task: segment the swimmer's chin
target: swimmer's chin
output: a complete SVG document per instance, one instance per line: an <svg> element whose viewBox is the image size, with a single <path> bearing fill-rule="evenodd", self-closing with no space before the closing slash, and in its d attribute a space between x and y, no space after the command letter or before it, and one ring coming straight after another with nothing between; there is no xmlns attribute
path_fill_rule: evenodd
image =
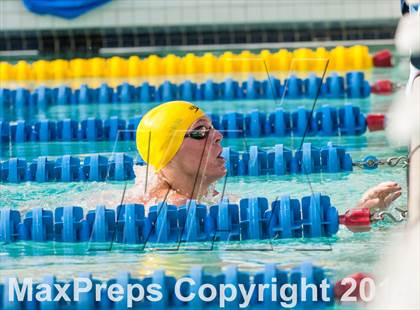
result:
<svg viewBox="0 0 420 310"><path fill-rule="evenodd" d="M227 172L227 171L226 167L222 167L224 168L219 172L221 173L217 176L217 180L215 181L217 181L226 176Z"/></svg>

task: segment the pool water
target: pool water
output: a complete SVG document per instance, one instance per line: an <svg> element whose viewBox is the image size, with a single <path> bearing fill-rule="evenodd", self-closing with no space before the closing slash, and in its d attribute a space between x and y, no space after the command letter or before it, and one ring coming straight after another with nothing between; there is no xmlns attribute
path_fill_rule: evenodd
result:
<svg viewBox="0 0 420 310"><path fill-rule="evenodd" d="M328 238L293 240L289 239L224 243L217 243L211 252L211 243L185 244L177 251L159 248L150 243L143 251L140 247L117 244L99 245L86 243L76 244L19 242L0 246L0 275L41 278L47 274L54 274L59 279L68 279L82 272L90 271L95 278L106 279L115 276L120 270L129 270L134 277L146 276L156 269L165 269L169 275L181 276L187 274L192 265L201 265L209 272L217 272L226 265L235 264L242 270L253 271L260 270L265 263L276 263L283 268L290 268L308 260L327 269L327 274L335 280L356 272L367 272L380 275L384 272L376 264L383 256L386 246L390 244L391 235L401 234L404 224L396 224L385 221L374 225L370 232L354 234L341 226L336 236ZM376 170L361 170L357 168L351 173L297 175L285 176L231 177L227 179L226 191L236 196L265 196L271 201L285 192L296 198L311 194L311 190L328 195L340 214L353 207L368 188L385 181L395 181L403 186L403 196L390 207L405 207L407 198L406 169L399 167L381 167ZM33 207L54 208L67 205L81 206L87 210L101 204L114 208L120 201L124 186L123 182L93 183L48 183L0 184L0 207L9 207L23 211ZM0 160L18 156L29 159L44 155L59 156L66 154L82 155L92 153L126 152L132 155L136 154L134 141L116 142L79 142L29 143L0 145ZM45 118L53 119L70 118L78 120L91 116L103 118L118 116L126 119L145 112L152 105L142 104L113 104L107 105L52 106L46 111L26 111L21 115L16 111L3 111L2 119L12 120L23 118L29 121ZM389 145L384 132L368 133L359 137L307 137L304 142L311 142L316 146L325 146L328 141L346 148L354 160L361 160L369 153L379 158L407 155L407 145ZM203 109L216 113L223 113L230 110L245 112L256 108L266 112L277 107L273 101L261 100L253 102L197 102ZM395 96L372 96L367 100L319 100L317 107L326 104L340 106L347 101L359 106L364 113L385 113ZM224 139L222 144L240 150L250 145L267 146L283 143L289 148L296 149L302 143L301 138L271 138ZM384 78L403 83L408 75L408 64L403 60L393 69L371 70L371 82ZM299 106L311 107L311 100L283 101L277 104L287 109L293 109ZM223 187L223 180L216 185L219 190Z"/></svg>

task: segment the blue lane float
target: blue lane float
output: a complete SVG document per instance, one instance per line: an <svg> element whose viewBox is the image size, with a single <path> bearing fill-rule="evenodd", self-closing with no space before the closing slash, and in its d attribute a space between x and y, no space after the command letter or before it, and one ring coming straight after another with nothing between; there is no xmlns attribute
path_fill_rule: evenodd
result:
<svg viewBox="0 0 420 310"><path fill-rule="evenodd" d="M251 145L248 151L236 151L228 147L223 148L222 155L225 159L228 176L246 176L279 175L308 173L330 173L349 172L353 170L353 162L351 157L344 148L328 143L326 147L318 148L309 143L303 143L302 148L293 151L280 144L270 148L261 148ZM134 159L123 153L117 153L109 158L99 154L94 154L81 158L76 156L66 155L53 159L42 156L31 161L27 161L21 158L13 158L0 162L0 182L9 183L36 182L67 182L90 181L102 182L107 181L122 181L133 180L135 177L133 165L146 165L140 157Z"/></svg>
<svg viewBox="0 0 420 310"><path fill-rule="evenodd" d="M26 213L25 217L21 225L19 225L19 237L21 240L30 241L40 242L51 241L54 239L53 226L53 212L50 210L46 210L37 207Z"/></svg>
<svg viewBox="0 0 420 310"><path fill-rule="evenodd" d="M353 162L351 156L341 147L334 146L332 143L328 143L326 147L320 148L315 147L310 143L303 143L302 148L293 151L279 144L270 149L261 149L256 146L251 146L249 151L239 152L235 151L228 147L224 148L222 154L226 161L226 166L228 175L233 176L242 176L246 175L255 176L270 174L271 175L280 175L302 173L317 173L322 172L326 173L349 172L353 170Z"/></svg>
<svg viewBox="0 0 420 310"><path fill-rule="evenodd" d="M61 242L70 242L85 241L89 240L89 234L86 223L83 219L83 208L75 206L71 206L67 207L62 207L56 208L54 212L54 216L55 220L53 230L54 228L54 240Z"/></svg>
<svg viewBox="0 0 420 310"><path fill-rule="evenodd" d="M210 207L209 212L206 223L206 230L213 233L213 240L218 241L235 241L240 240L241 234L240 234L239 211L239 206L236 204L230 203L228 199L224 198L216 205Z"/></svg>
<svg viewBox="0 0 420 310"><path fill-rule="evenodd" d="M346 83L347 85L346 90L346 94L348 98L365 98L369 96L370 94L371 88L368 82L365 80L364 73L359 71L360 72L350 72L346 73Z"/></svg>
<svg viewBox="0 0 420 310"><path fill-rule="evenodd" d="M31 161L27 161L20 158L12 158L0 163L0 181L6 183L37 182L67 182L90 181L102 182L107 180L112 181L122 181L131 180L135 177L133 169L134 162L132 158L124 154L115 154L109 158L98 154L92 154L81 159L75 156L67 155L62 156L55 159L48 159L45 155Z"/></svg>
<svg viewBox="0 0 420 310"><path fill-rule="evenodd" d="M348 72L345 78L333 73L321 85L321 78L313 74L309 75L305 80L292 75L283 82L273 77L260 81L251 76L245 81L236 81L229 78L221 82L217 82L210 79L202 83L195 83L188 80L178 84L166 81L156 87L146 82L138 86L125 82L114 88L102 83L98 88L91 88L86 85L82 85L77 89L72 90L69 86L63 85L53 88L41 86L32 91L24 88L18 88L13 90L1 89L0 94L0 105L13 106L20 108L30 105L46 108L50 105L88 104L97 103L127 103L142 102L146 103L176 100L201 101L276 99L282 98L291 99L313 99L317 96L323 99L342 99L346 97L353 99L367 98L370 94L370 85L365 79L363 72Z"/></svg>
<svg viewBox="0 0 420 310"><path fill-rule="evenodd" d="M190 269L187 274L179 278L166 275L165 270L153 270L149 276L142 278L133 278L128 271L120 271L115 277L103 281L93 278L92 274L86 273L79 274L78 277L90 281L94 287L99 286L101 299L95 300L94 288L90 293L81 293L78 301L38 302L32 295L32 301L28 302L28 295L21 303L9 297L9 283L7 278L0 285L0 308L9 309L57 309L108 309L147 308L170 309L188 308L193 309L202 308L217 309L222 308L237 309L246 305L239 291L248 290L252 285L256 289L252 291L248 306L254 308L268 309L287 308L291 306L292 300L282 300L278 291L286 284L289 288L296 287L296 308L323 308L334 304L334 282L326 276L327 272L324 268L315 266L309 262L305 262L291 269L279 269L275 263L266 264L262 269L252 274L241 270L235 265L228 265L223 271L213 274L205 272L203 266L195 266ZM160 292L163 297L153 302L145 298L128 298L135 296L131 290L128 294L128 287L142 287L144 291L148 291L147 287L153 284ZM56 285L61 288L65 285L73 286L74 282L64 282L50 275L44 277L41 281L32 283L34 288L41 284L52 287ZM111 285L121 287L124 292L118 301L111 301L108 296ZM214 297L204 301L199 296L200 287L204 285L213 287ZM226 295L221 292L222 286L236 291L236 294ZM181 296L186 297L190 295L193 299L187 302L181 300ZM58 294L57 290L53 288L51 299L56 298ZM177 282L180 286L179 293L175 292ZM321 285L327 287L326 291L322 294ZM189 278L183 283L177 281L181 279ZM305 294L298 293L304 290ZM205 292L206 297L210 296Z"/></svg>
<svg viewBox="0 0 420 310"><path fill-rule="evenodd" d="M4 121L0 120L0 143L8 143L10 139L10 128L9 123Z"/></svg>
<svg viewBox="0 0 420 310"><path fill-rule="evenodd" d="M298 200L286 195L270 203L265 197L242 198L237 204L224 199L214 206L207 206L192 200L187 201L185 205L178 207L163 202L149 208L147 216L145 214L145 206L138 204L128 204L117 206L116 210L106 208L100 205L84 214L83 209L77 206L59 207L53 211L40 208L35 208L25 214L3 207L0 213L0 242L30 241L43 242L51 241L64 242L110 242L114 241L125 244L168 243L186 242L219 241L260 240L268 239L330 237L338 232L339 218L336 208L331 205L330 197L315 193Z"/></svg>
<svg viewBox="0 0 420 310"><path fill-rule="evenodd" d="M268 231L270 238L298 238L302 237L302 233L303 229L302 227L301 212L300 204L299 200L295 199L291 199L289 195L284 195L279 199L272 203L272 208L267 213L268 220L267 223L268 227Z"/></svg>
<svg viewBox="0 0 420 310"><path fill-rule="evenodd" d="M367 122L366 124L366 119L360 112L360 108L349 105L346 105L338 110L338 117L339 115L338 121L340 125L341 123L340 130L342 135L358 135L363 134L366 130Z"/></svg>
<svg viewBox="0 0 420 310"><path fill-rule="evenodd" d="M291 136L301 136L305 135L312 136L353 136L365 134L367 128L366 117L360 112L360 108L349 104L339 108L324 105L312 114L310 110L300 107L296 111L288 112L281 108L269 113L261 112L254 110L247 113L229 112L223 115L209 114L215 128L221 131L226 138L254 137L256 138L270 136L280 137ZM43 120L30 124L23 120L14 122L0 122L1 141L6 143L10 141L14 143L37 141L41 142L58 141L131 141L135 139L135 131L142 116L137 116L125 121L114 116L104 120L91 117L80 122L69 119L55 121L49 120Z"/></svg>
<svg viewBox="0 0 420 310"><path fill-rule="evenodd" d="M8 243L16 241L19 239L19 228L21 221L20 212L15 210L11 210L10 208L0 208L0 240L3 242Z"/></svg>
<svg viewBox="0 0 420 310"><path fill-rule="evenodd" d="M33 130L34 126L27 124L25 120L20 120L10 124L10 137L12 142L21 143L21 142L32 141L36 141L36 137L34 129ZM64 130L66 129L65 127Z"/></svg>
<svg viewBox="0 0 420 310"><path fill-rule="evenodd" d="M8 160L0 163L1 175L1 182L19 183L28 180L28 166L26 161L22 159L16 158L12 158Z"/></svg>
<svg viewBox="0 0 420 310"><path fill-rule="evenodd" d="M297 172L300 173L310 174L311 173L317 173L321 171L320 154L320 149L315 147L310 143L304 143L301 149L296 150L294 159L296 163L295 162L295 167L297 167Z"/></svg>
<svg viewBox="0 0 420 310"><path fill-rule="evenodd" d="M145 216L145 210L144 206L136 204L126 204L118 206L116 211L119 216L116 220L116 241L120 243L134 244L143 243L147 241L150 230L149 222Z"/></svg>

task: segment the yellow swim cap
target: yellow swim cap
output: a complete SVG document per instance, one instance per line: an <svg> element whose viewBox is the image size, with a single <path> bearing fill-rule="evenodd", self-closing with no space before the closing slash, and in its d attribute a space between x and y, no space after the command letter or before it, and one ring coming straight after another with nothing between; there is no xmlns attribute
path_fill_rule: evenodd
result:
<svg viewBox="0 0 420 310"><path fill-rule="evenodd" d="M181 101L172 101L158 106L147 112L141 120L137 128L136 135L136 143L138 151L142 158L151 165L158 171L167 165L177 152L181 146L186 132L193 123L206 114L203 111L189 102Z"/></svg>

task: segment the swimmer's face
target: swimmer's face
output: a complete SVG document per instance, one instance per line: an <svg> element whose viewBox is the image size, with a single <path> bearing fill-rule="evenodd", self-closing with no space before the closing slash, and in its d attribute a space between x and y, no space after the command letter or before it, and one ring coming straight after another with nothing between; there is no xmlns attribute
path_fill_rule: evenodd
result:
<svg viewBox="0 0 420 310"><path fill-rule="evenodd" d="M171 161L171 165L170 166L180 170L192 177L196 177L197 173L201 176L213 182L223 177L227 171L225 167L225 159L221 157L222 147L220 143L223 136L219 131L213 128L210 120L206 117L202 117L195 122L188 130L181 146L174 158ZM200 136L201 132L205 137L202 139L194 139L194 137Z"/></svg>

